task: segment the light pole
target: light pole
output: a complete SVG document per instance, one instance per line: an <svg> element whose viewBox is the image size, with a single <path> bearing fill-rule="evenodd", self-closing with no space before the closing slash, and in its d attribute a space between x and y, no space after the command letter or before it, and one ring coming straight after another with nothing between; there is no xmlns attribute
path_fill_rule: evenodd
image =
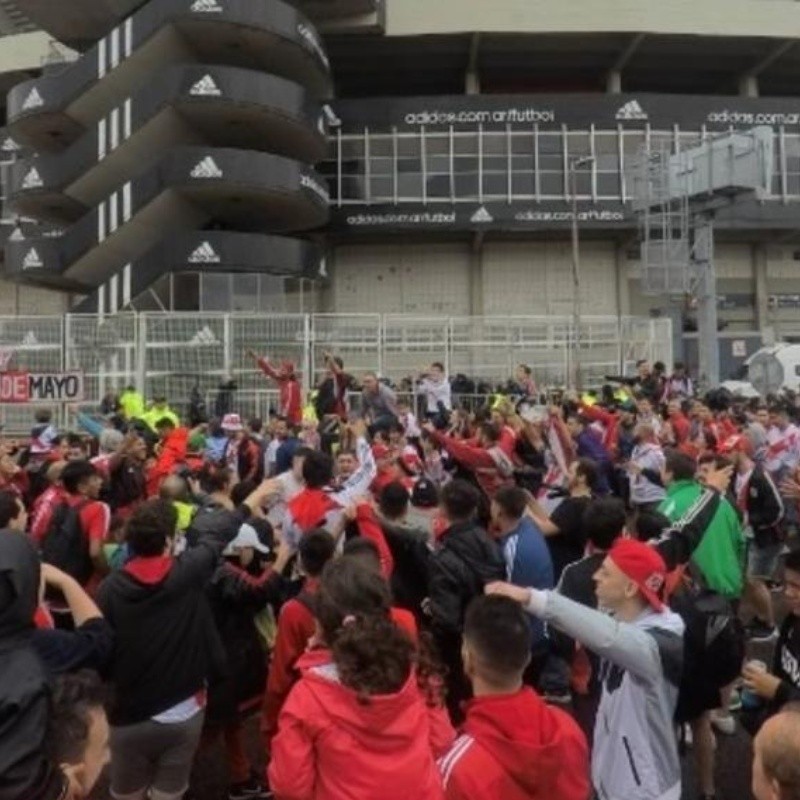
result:
<svg viewBox="0 0 800 800"><path fill-rule="evenodd" d="M572 205L572 266L573 288L572 355L573 386L576 391L581 391L580 344L581 309L580 304L580 250L578 216L577 187L577 172L578 168L586 165L593 164L596 159L592 156L585 156L572 159L569 164L570 189Z"/></svg>

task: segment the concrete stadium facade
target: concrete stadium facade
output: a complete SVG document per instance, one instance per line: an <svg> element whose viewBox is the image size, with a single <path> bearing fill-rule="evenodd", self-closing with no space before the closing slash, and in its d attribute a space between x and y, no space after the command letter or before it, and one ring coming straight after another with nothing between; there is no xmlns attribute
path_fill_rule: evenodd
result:
<svg viewBox="0 0 800 800"><path fill-rule="evenodd" d="M7 170L7 207L55 227L41 232L37 254L46 267L23 270L31 231L6 246L5 275L28 285L59 287L84 309L108 311L130 302L147 309L397 313L462 316L567 313L572 309L569 231L572 219L571 162L591 158L575 177L581 237L581 302L585 313L671 316L691 359L693 312L684 297L650 297L641 293L636 229L625 172L647 145L678 151L718 132L768 124L775 132L775 163L770 197L720 212L717 254L725 372L729 372L767 336L800 337L800 81L800 5L792 0L587 0L577 5L540 0L460 0L457 4L402 0L298 3L284 61L265 59L270 17L282 3L249 1L237 18L237 0L149 0L16 0L17 8L78 55L68 78L64 69L13 89L8 101L9 133L34 151ZM99 125L121 124L119 139L126 137L126 112L132 134L97 163ZM211 71L221 94L192 103L186 93ZM131 54L110 70L115 35L123 52L130 23ZM220 262L188 261L206 242ZM131 183L131 219L121 226L125 186ZM22 188L34 162L44 187ZM22 110L36 85L46 105ZM226 207L212 195L229 197L234 186L246 196ZM41 88L62 92L53 109ZM224 254L224 238L244 236ZM58 148L47 140L58 129ZM118 228L106 232L114 212Z"/></svg>

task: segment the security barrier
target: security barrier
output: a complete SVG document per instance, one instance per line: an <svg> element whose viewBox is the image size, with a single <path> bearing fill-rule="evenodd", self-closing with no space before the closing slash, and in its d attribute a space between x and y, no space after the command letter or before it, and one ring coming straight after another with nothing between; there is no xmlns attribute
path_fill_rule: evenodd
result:
<svg viewBox="0 0 800 800"><path fill-rule="evenodd" d="M357 376L371 370L405 387L431 361L441 361L451 378L461 374L474 383L473 395L509 380L517 364L529 364L541 389L567 386L578 358L583 387L598 386L606 374L631 374L638 359L672 361L672 333L670 319L583 317L578 331L568 316L460 317L428 317L369 314L272 315L235 313L147 313L136 314L0 317L0 354L8 358L5 371L82 371L86 395L81 406L95 409L104 395L133 384L149 398L164 394L176 408L185 409L195 386L212 411L216 390L223 381L235 381L240 413L263 416L277 404L276 387L261 374L247 354L250 350L278 361L291 359L306 390L316 384L324 372L323 353L330 352L343 358L346 371ZM10 433L26 433L31 425L32 406L5 404L0 405L0 421ZM69 424L68 409L54 406L59 424Z"/></svg>

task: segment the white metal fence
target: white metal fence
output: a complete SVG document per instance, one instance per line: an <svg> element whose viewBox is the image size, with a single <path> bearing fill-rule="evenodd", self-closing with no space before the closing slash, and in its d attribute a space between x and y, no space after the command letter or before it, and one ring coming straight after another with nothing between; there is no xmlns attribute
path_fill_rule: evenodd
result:
<svg viewBox="0 0 800 800"><path fill-rule="evenodd" d="M573 369L572 360L577 348L584 387L601 384L605 374L631 373L637 359L672 361L672 333L670 319L584 317L578 332L569 316L462 317L422 317L399 315L356 314L126 313L111 316L88 315L0 317L0 349L13 351L10 370L44 371L83 370L87 405L97 404L104 394L134 383L148 398L163 393L177 408L184 408L194 386L210 399L222 380L233 377L238 387L237 401L241 413L264 415L275 403L274 385L267 383L246 355L248 350L295 362L305 389L317 383L323 369L322 353L329 351L343 358L346 370L357 376L370 369L398 384L434 360L442 362L451 377L462 374L477 382L501 384L511 377L517 364L530 364L540 387L566 386ZM32 411L28 406L0 406L0 420L9 431L24 432L29 428Z"/></svg>

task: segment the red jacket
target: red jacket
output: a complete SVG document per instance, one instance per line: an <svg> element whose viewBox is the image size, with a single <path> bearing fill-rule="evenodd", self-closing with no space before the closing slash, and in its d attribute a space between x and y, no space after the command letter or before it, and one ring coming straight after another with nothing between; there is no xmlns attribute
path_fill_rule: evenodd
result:
<svg viewBox="0 0 800 800"><path fill-rule="evenodd" d="M267 750L271 750L272 739L277 732L279 713L298 677L297 662L306 651L310 640L315 632L315 622L308 603L294 597L282 607L279 615L276 639L271 658L260 726L262 737ZM390 611L393 621L417 643L419 636L416 620L411 613L403 609L393 607ZM307 577L301 595L309 599L318 591L319 579Z"/></svg>
<svg viewBox="0 0 800 800"><path fill-rule="evenodd" d="M290 372L280 369L275 369L266 358L260 358L257 363L264 374L278 383L279 391L280 415L285 417L291 425L299 425L302 421L302 401L300 385L292 368Z"/></svg>
<svg viewBox="0 0 800 800"><path fill-rule="evenodd" d="M435 431L430 434L436 443L440 445L457 461L464 467L473 472L478 483L490 500L498 490L504 486L513 485L513 464L499 445L494 447L490 450L480 446L472 445L460 440L447 436L440 432Z"/></svg>
<svg viewBox="0 0 800 800"><path fill-rule="evenodd" d="M279 732L273 739L272 756L268 771L269 783L277 800L349 800L353 798L389 800L444 800L435 759L449 749L455 736L444 709L428 707L412 673L401 690L394 694L371 697L368 705L360 702L356 692L343 686L336 677L329 651L319 650L307 654L299 661L302 677L289 696L280 715Z"/></svg>
<svg viewBox="0 0 800 800"><path fill-rule="evenodd" d="M158 494L162 481L173 472L177 465L185 459L188 445L189 429L182 427L178 427L171 431L165 438L161 444L161 448L156 462L151 468L147 475L146 486L148 498Z"/></svg>
<svg viewBox="0 0 800 800"><path fill-rule="evenodd" d="M292 598L282 606L278 619L275 643L271 657L261 719L260 728L266 748L271 750L271 741L278 728L278 717L281 709L298 676L296 669L297 661L307 649L308 643L315 631L315 619L308 604L303 602L302 597L312 598L318 589L319 581L314 578L306 578L300 598Z"/></svg>
<svg viewBox="0 0 800 800"><path fill-rule="evenodd" d="M30 536L37 545L41 543L50 526L55 509L66 500L66 492L61 486L55 484L47 487L44 491L34 502L31 515L32 521L30 525Z"/></svg>
<svg viewBox="0 0 800 800"><path fill-rule="evenodd" d="M670 422L675 438L676 446L682 445L689 439L691 432L691 424L688 418L682 413L678 412L669 416L668 421Z"/></svg>
<svg viewBox="0 0 800 800"><path fill-rule="evenodd" d="M515 694L481 697L468 702L463 732L447 755L439 760L447 800L585 800L591 793L587 742L579 727L567 713L547 705L532 689L525 687Z"/></svg>

